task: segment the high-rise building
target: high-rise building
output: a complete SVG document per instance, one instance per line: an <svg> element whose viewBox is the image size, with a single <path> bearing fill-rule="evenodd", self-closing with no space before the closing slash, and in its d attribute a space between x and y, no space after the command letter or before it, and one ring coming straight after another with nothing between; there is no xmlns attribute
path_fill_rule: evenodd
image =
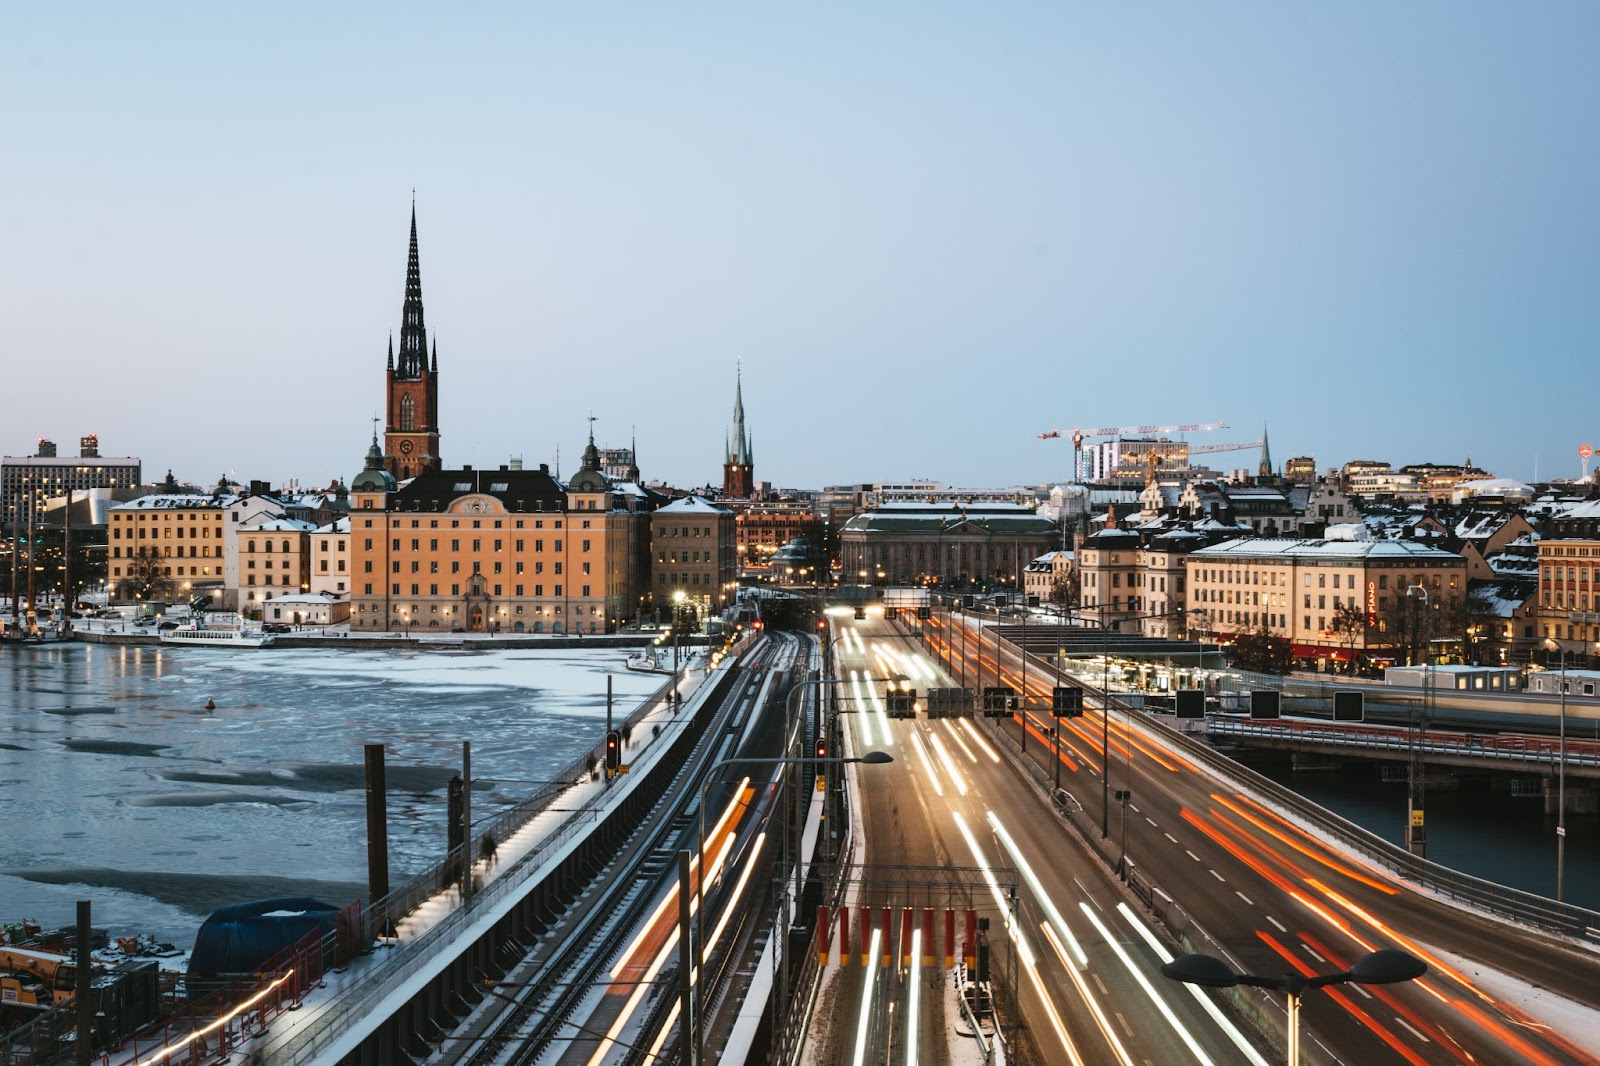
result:
<svg viewBox="0 0 1600 1066"><path fill-rule="evenodd" d="M438 370L436 337L430 358L421 294L420 273L415 207L413 203L399 355L397 360L391 335L386 376L386 423L384 446L386 468L401 480L441 469L437 379Z"/></svg>
<svg viewBox="0 0 1600 1066"><path fill-rule="evenodd" d="M745 424L745 418L742 400L742 372L736 372L736 394L730 438L725 447L724 479L722 492L723 498L738 499L748 499L753 493L754 487L753 464L753 450Z"/></svg>
<svg viewBox="0 0 1600 1066"><path fill-rule="evenodd" d="M142 480L142 465L140 459L132 457L99 457L96 438L84 438L95 439L96 446L92 451L86 450L78 457L57 457L55 445L41 439L39 453L32 457L0 457L0 526L10 531L16 523L25 523L30 509L42 509L46 500L64 495L67 490L81 491L95 488L128 491L136 488Z"/></svg>

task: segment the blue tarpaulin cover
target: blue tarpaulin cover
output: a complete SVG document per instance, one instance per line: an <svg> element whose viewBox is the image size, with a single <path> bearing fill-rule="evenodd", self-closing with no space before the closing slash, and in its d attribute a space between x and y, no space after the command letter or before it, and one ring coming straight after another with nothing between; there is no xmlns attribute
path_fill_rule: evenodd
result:
<svg viewBox="0 0 1600 1066"><path fill-rule="evenodd" d="M217 909L205 921L198 932L188 966L189 975L204 975L250 973L312 931L325 935L333 930L339 908L310 898L289 897L255 901Z"/></svg>

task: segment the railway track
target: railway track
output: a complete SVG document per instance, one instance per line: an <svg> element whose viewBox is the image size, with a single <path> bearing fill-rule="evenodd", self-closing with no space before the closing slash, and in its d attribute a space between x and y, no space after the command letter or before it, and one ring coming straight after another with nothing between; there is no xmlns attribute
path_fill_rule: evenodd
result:
<svg viewBox="0 0 1600 1066"><path fill-rule="evenodd" d="M707 769L734 743L750 716L758 714L768 678L803 655L803 642L777 633L746 654L733 685L713 713L693 751L610 861L589 883L534 948L523 957L457 1031L446 1037L430 1062L492 1066L529 1066L536 1063L645 1060L637 1045L616 1040L636 1006L647 1023L631 1025L630 1031L657 1033L674 1000L668 991L676 985L676 965L657 962L645 973L615 980L611 975L626 948L663 924L653 912L676 887L678 851L697 849L699 784ZM744 935L747 915L732 927L734 940Z"/></svg>

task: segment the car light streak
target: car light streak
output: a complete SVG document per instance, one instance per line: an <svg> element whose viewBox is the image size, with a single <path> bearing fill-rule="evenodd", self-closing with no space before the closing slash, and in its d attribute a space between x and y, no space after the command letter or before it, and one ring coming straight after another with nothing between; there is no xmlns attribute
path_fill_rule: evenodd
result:
<svg viewBox="0 0 1600 1066"><path fill-rule="evenodd" d="M1345 994L1335 987L1325 987L1322 991L1342 1006L1355 1018L1399 1055L1415 1066L1427 1066L1426 1062L1385 1027L1379 1023ZM1315 971L1292 952L1267 933L1258 930L1256 935L1305 977L1315 976Z"/></svg>
<svg viewBox="0 0 1600 1066"><path fill-rule="evenodd" d="M1383 986L1374 985L1367 991L1393 1009L1402 1019L1413 1027L1413 1032L1420 1037L1434 1042L1463 1062L1473 1061L1471 1056L1460 1049L1455 1040L1409 1008ZM1310 933L1302 931L1299 936L1303 942L1326 958L1330 964L1342 970L1348 970L1351 960L1344 958Z"/></svg>
<svg viewBox="0 0 1600 1066"><path fill-rule="evenodd" d="M1390 885L1370 878L1349 867L1296 842L1286 834L1278 831L1235 804L1227 797L1213 793L1210 798L1226 807L1257 828L1318 863L1361 883L1390 895L1398 895L1398 890ZM1303 831L1295 829L1303 835Z"/></svg>
<svg viewBox="0 0 1600 1066"><path fill-rule="evenodd" d="M862 994L853 1060L855 1066L864 1066L873 988L878 967L869 964L865 969ZM869 957L876 957L880 951L881 929L874 928L870 940Z"/></svg>
<svg viewBox="0 0 1600 1066"><path fill-rule="evenodd" d="M1005 916L1006 928L1017 948L1018 962L1027 973L1037 995L1051 1016L1052 1024L1072 1063L1084 1066L1083 1060L1054 1007L1052 999L1038 972L1034 951L1019 927L1013 922L1011 910L979 844L960 812L952 812L953 818L977 865L982 871L1000 913ZM1131 1061L1074 967L1068 965L1067 970L1094 1014L1103 1033L1124 1066L1132 1066Z"/></svg>
<svg viewBox="0 0 1600 1066"><path fill-rule="evenodd" d="M1264 1057L1252 1046L1229 1018L1223 1014L1213 1001L1199 986L1184 983L1183 987L1187 989L1217 1025L1254 1066L1269 1066ZM1117 909L1163 963L1173 962L1174 957L1141 920L1137 918L1124 902L1118 901Z"/></svg>
<svg viewBox="0 0 1600 1066"><path fill-rule="evenodd" d="M910 985L909 1010L905 1021L906 1031L906 1066L919 1066L918 1044L920 1013L920 997L922 946L922 929L918 927L913 930L911 951L912 959Z"/></svg>
<svg viewBox="0 0 1600 1066"><path fill-rule="evenodd" d="M942 797L945 793L939 782L937 772L927 750L926 746L917 732L913 731L911 735L914 746L922 760L929 780L937 795Z"/></svg>
<svg viewBox="0 0 1600 1066"><path fill-rule="evenodd" d="M985 753L993 762L998 764L1000 760L999 754L978 732L969 719L962 719L960 723L971 738Z"/></svg>
<svg viewBox="0 0 1600 1066"><path fill-rule="evenodd" d="M609 974L614 979L618 977L670 906L676 905L676 887L665 893L649 918L642 925L639 931L621 955ZM724 830L732 817L747 807L755 790L748 788L750 779L747 775L742 780L732 799L708 835L708 839L716 839ZM715 872L722 858L726 856L732 845L731 838L717 848L719 863L708 863L708 871ZM690 861L692 878L698 876L698 856L692 855ZM699 892L691 901L691 912L697 908Z"/></svg>
<svg viewBox="0 0 1600 1066"><path fill-rule="evenodd" d="M937 733L929 733L929 739L938 755L960 796L965 797L968 793L968 789L953 759L943 744Z"/></svg>
<svg viewBox="0 0 1600 1066"><path fill-rule="evenodd" d="M1011 835L993 810L988 810L987 815L988 822L1002 846L1025 879L1050 921L1070 945L1080 968L1086 967L1088 962L1087 955L1056 906L1045 890Z"/></svg>
<svg viewBox="0 0 1600 1066"><path fill-rule="evenodd" d="M977 763L978 759L972 748L966 744L965 740L962 738L960 730L952 725L948 734L955 743L960 746L971 762Z"/></svg>
<svg viewBox="0 0 1600 1066"><path fill-rule="evenodd" d="M236 1017L252 1008L266 998L294 975L296 971L292 969L282 973L278 978L256 993L204 1027L188 1034L176 1043L165 1046L149 1057L137 1060L136 1066L146 1066L168 1060L179 1051L190 1047L197 1042L203 1043L206 1035L224 1027Z"/></svg>
<svg viewBox="0 0 1600 1066"><path fill-rule="evenodd" d="M587 1066L596 1066L603 1061L625 1026L631 1019L634 1011L645 996L651 992L655 979L667 961L675 953L679 935L675 921L668 936L643 976L634 987L620 1013L599 1043L594 1053L587 1061ZM672 898L677 898L674 891Z"/></svg>
<svg viewBox="0 0 1600 1066"><path fill-rule="evenodd" d="M860 691L864 691L866 705L858 716L864 723L875 718L883 736L882 745L887 748L894 744L884 706L870 679L857 671L856 676ZM866 743L871 746L872 741L868 739Z"/></svg>
<svg viewBox="0 0 1600 1066"><path fill-rule="evenodd" d="M737 905L755 868L760 853L763 849L767 833L763 831L756 838L744 863L743 868L721 917L709 938L707 944L703 950L707 954L715 948L723 932L737 911Z"/></svg>
<svg viewBox="0 0 1600 1066"><path fill-rule="evenodd" d="M868 711L868 702L863 691L864 685L862 672L858 671L852 671L852 688L855 694L860 709L856 716L859 728L862 734L862 740L865 747L870 748L875 745L874 734L871 715Z"/></svg>
<svg viewBox="0 0 1600 1066"><path fill-rule="evenodd" d="M1139 985L1155 1004L1162 1015L1177 1033L1182 1041L1202 1063L1211 1064L1211 1060L1185 1026L1180 1021L1167 1002L1158 992L1124 949L1118 940L1095 913L1087 902L1080 901L1080 907L1090 922L1102 936Z"/></svg>

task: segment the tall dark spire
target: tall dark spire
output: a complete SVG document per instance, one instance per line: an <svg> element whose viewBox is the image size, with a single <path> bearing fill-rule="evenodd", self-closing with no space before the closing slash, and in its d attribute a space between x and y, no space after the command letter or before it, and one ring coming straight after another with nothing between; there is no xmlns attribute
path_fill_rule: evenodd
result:
<svg viewBox="0 0 1600 1066"><path fill-rule="evenodd" d="M1270 478L1274 472L1266 424L1263 428L1261 456L1258 471L1261 478Z"/></svg>
<svg viewBox="0 0 1600 1066"><path fill-rule="evenodd" d="M413 203L411 218L409 252L397 375L401 378L419 378L428 368L427 339L422 302L415 204Z"/></svg>

